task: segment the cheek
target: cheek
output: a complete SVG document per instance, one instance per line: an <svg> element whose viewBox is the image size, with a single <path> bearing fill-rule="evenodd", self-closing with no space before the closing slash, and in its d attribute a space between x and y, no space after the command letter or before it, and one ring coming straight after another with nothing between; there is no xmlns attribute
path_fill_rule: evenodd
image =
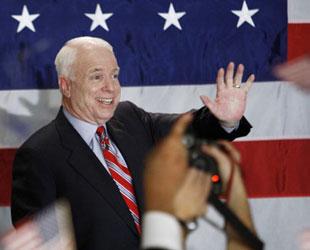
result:
<svg viewBox="0 0 310 250"><path fill-rule="evenodd" d="M75 90L71 91L71 100L74 102L78 103L82 101L83 100L83 96L81 92L78 90Z"/></svg>
<svg viewBox="0 0 310 250"><path fill-rule="evenodd" d="M94 98L92 92L91 93L90 90L83 89L85 90L79 91L75 94L75 99L76 105L80 107L82 109L89 108L95 105L94 100Z"/></svg>
<svg viewBox="0 0 310 250"><path fill-rule="evenodd" d="M119 96L121 92L121 87L119 82L118 82L115 88L116 88L116 91Z"/></svg>
<svg viewBox="0 0 310 250"><path fill-rule="evenodd" d="M93 101L95 98L95 96L98 91L96 88L87 88L83 90L84 96L88 101Z"/></svg>

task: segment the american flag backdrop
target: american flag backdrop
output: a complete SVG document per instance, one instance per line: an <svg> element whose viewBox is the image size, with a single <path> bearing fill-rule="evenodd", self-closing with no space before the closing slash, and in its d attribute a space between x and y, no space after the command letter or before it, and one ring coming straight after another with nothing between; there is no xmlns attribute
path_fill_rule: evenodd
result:
<svg viewBox="0 0 310 250"><path fill-rule="evenodd" d="M47 0L43 1L27 0L1 0L0 15L0 222L0 233L11 227L9 211L11 190L11 169L15 151L28 136L54 118L60 105L60 95L57 89L57 78L53 63L56 53L68 39L84 35L101 37L112 44L121 69L122 99L132 101L146 110L156 112L182 112L202 106L198 95L215 96L214 82L217 70L232 61L245 64L246 74L255 73L257 80L249 93L246 117L253 126L251 134L234 142L243 154L243 171L254 219L259 235L266 243L267 249L300 249L302 236L310 227L310 95L296 89L290 84L278 81L272 75L273 66L299 56L310 51L310 0L136 0ZM189 236L188 249L224 249L225 239L221 233L201 221L199 229ZM219 216L211 211L210 216L221 224Z"/></svg>

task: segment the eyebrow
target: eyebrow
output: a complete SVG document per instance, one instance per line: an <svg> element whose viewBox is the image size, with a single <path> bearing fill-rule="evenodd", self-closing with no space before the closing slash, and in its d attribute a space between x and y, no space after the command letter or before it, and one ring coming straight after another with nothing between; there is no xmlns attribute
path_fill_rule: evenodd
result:
<svg viewBox="0 0 310 250"><path fill-rule="evenodd" d="M88 73L94 73L99 71L103 71L103 69L99 68L95 68L89 71L91 72Z"/></svg>
<svg viewBox="0 0 310 250"><path fill-rule="evenodd" d="M101 68L95 68L89 71L91 72L88 73L93 73L103 71L103 69ZM120 71L120 67L115 67L117 68L113 69L113 72L119 72Z"/></svg>

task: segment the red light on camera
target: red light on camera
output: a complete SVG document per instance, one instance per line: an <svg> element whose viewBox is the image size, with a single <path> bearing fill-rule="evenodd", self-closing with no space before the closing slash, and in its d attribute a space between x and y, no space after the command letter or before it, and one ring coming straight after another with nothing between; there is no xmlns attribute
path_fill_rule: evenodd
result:
<svg viewBox="0 0 310 250"><path fill-rule="evenodd" d="M219 182L220 178L219 175L213 175L211 178L212 182L215 183Z"/></svg>

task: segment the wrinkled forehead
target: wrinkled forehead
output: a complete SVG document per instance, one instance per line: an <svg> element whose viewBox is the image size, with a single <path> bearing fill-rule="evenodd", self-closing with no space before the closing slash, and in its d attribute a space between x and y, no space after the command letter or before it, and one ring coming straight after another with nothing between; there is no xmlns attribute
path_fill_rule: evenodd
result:
<svg viewBox="0 0 310 250"><path fill-rule="evenodd" d="M106 71L111 71L117 69L118 69L118 64L115 56L112 50L109 48L105 46L96 45L93 45L89 46L79 46L77 49L76 59L74 65L74 67L78 72L83 73L80 71L87 72L93 68L99 68Z"/></svg>

